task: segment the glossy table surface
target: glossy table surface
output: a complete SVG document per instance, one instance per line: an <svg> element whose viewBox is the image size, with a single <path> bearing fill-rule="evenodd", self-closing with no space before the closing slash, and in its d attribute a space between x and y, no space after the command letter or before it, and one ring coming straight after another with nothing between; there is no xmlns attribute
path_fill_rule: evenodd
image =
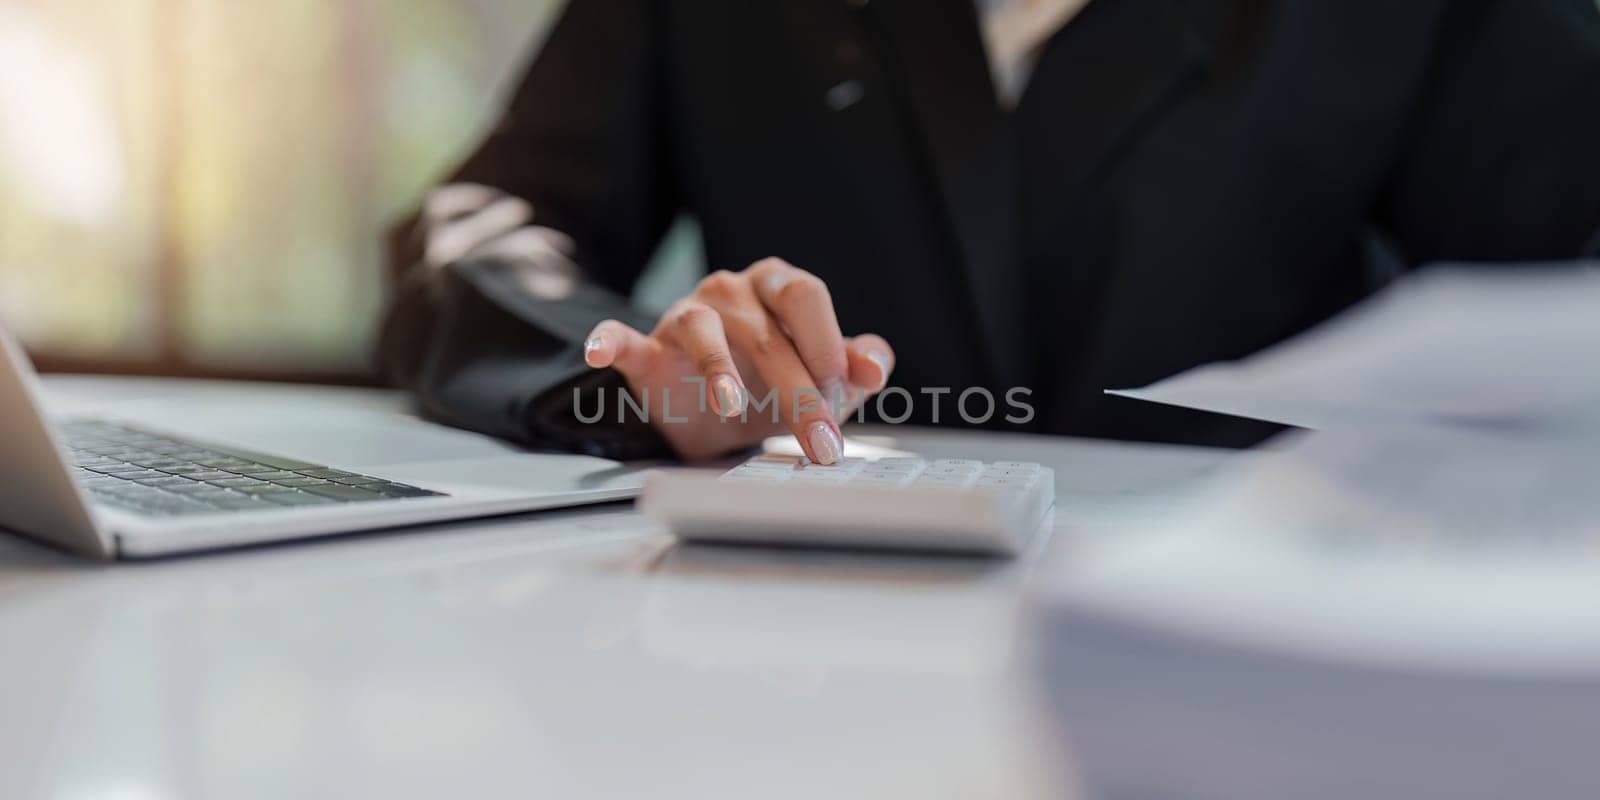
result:
<svg viewBox="0 0 1600 800"><path fill-rule="evenodd" d="M1068 558L1079 541L1132 529L1203 476L1241 453L1022 436L879 428L861 431L880 443L933 456L1038 461L1057 471L1058 511L1054 535L1030 558L1003 561L683 546L622 504L138 563L94 564L3 534L0 545L0 798L367 797L485 796L1003 798L1076 794L1033 658L1028 609L1052 559ZM403 408L402 397L383 391L60 376L46 381L53 407L69 408L109 397L234 392L260 403L313 392L320 400L383 409Z"/></svg>
<svg viewBox="0 0 1600 800"><path fill-rule="evenodd" d="M851 430L860 441L933 456L1038 461L1055 469L1058 497L1052 532L1029 556L1009 561L680 545L625 503L136 563L94 564L0 533L0 798L378 797L857 798L1172 798L1217 799L1600 797L1600 661L1587 598L1596 551L1578 538L1564 556L1514 563L1454 544L1432 556L1413 548L1424 516L1411 487L1440 479L1431 457L1398 468L1423 480L1400 485L1392 468L1369 494L1303 452L1241 452L1013 435L875 427ZM377 390L57 376L47 382L53 411L70 412L141 398L208 398L231 408L293 400L403 413L403 397ZM1466 450L1496 476L1515 452ZM1315 438L1380 459L1384 443ZM1457 507L1434 524L1460 524Z"/></svg>

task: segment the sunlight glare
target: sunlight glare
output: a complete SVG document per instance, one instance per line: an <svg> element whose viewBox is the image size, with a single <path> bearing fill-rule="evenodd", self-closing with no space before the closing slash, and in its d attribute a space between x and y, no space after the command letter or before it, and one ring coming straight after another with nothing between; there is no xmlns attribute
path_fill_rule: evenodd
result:
<svg viewBox="0 0 1600 800"><path fill-rule="evenodd" d="M15 181L24 197L41 211L71 223L87 226L103 225L117 210L123 198L125 161L103 76L90 55L61 41L44 25L22 10L0 8L0 165Z"/></svg>

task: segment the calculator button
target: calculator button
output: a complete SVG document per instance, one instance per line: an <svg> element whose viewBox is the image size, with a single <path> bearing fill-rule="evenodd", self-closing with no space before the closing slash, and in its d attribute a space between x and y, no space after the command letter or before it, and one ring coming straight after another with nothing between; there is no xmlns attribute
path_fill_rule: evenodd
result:
<svg viewBox="0 0 1600 800"><path fill-rule="evenodd" d="M1018 476L1002 477L984 476L975 481L974 485L982 487L1015 487L1022 488L1031 485L1035 480L1031 477L1022 477Z"/></svg>
<svg viewBox="0 0 1600 800"><path fill-rule="evenodd" d="M895 487L909 485L910 479L906 476L878 476L868 475L858 477L848 484L855 486L886 487Z"/></svg>
<svg viewBox="0 0 1600 800"><path fill-rule="evenodd" d="M850 479L850 475L836 474L832 472L798 472L793 477L789 479L789 483L835 483L841 485Z"/></svg>
<svg viewBox="0 0 1600 800"><path fill-rule="evenodd" d="M791 476L790 481L830 482L843 483L851 481L855 476L845 473L807 473L801 472Z"/></svg>
<svg viewBox="0 0 1600 800"><path fill-rule="evenodd" d="M969 478L965 476L935 475L925 475L914 478L914 485L923 486L935 486L958 487L964 486L969 482Z"/></svg>
<svg viewBox="0 0 1600 800"><path fill-rule="evenodd" d="M768 469L747 469L741 467L721 476L722 480L739 481L770 482L782 482L790 479L791 473Z"/></svg>
<svg viewBox="0 0 1600 800"><path fill-rule="evenodd" d="M857 476L855 480L862 481L870 480L875 481L892 482L898 484L904 484L915 478L917 474L902 472L869 472L864 472Z"/></svg>

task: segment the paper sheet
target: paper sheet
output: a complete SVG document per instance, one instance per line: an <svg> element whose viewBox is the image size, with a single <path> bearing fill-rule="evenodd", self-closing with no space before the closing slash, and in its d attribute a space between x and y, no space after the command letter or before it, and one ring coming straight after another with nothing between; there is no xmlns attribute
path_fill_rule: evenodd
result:
<svg viewBox="0 0 1600 800"><path fill-rule="evenodd" d="M1380 431L1299 432L1283 437L1226 474L1163 521L1152 521L1143 534L1118 537L1063 563L1050 583L1057 601L1149 627L1320 659L1451 672L1541 675L1600 674L1600 582L1595 579L1600 548L1600 473L1593 469L1596 447L1424 426Z"/></svg>
<svg viewBox="0 0 1600 800"><path fill-rule="evenodd" d="M1236 362L1203 366L1143 388L1111 391L1114 395L1318 429L1427 422L1508 428L1600 432L1600 263L1575 266L1435 267L1410 275L1361 305L1310 332Z"/></svg>
<svg viewBox="0 0 1600 800"><path fill-rule="evenodd" d="M1122 537L1059 576L1060 602L1154 627L1306 656L1436 671L1592 676L1600 671L1600 458L1600 268L1566 267L1435 268L1407 277L1371 300L1308 333L1238 362L1202 367L1121 396L1315 428L1281 437L1144 536Z"/></svg>

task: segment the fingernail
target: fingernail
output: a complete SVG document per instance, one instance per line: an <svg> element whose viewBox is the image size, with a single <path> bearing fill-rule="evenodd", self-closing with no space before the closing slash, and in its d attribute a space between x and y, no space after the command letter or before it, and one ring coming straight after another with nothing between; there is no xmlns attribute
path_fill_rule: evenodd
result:
<svg viewBox="0 0 1600 800"><path fill-rule="evenodd" d="M771 295L775 296L791 281L791 276L783 272L778 272L767 277L764 282L764 290Z"/></svg>
<svg viewBox="0 0 1600 800"><path fill-rule="evenodd" d="M591 361L592 354L603 346L603 342L601 338L597 336L591 336L584 342L584 358L587 363Z"/></svg>
<svg viewBox="0 0 1600 800"><path fill-rule="evenodd" d="M816 463L823 465L831 465L838 462L842 454L842 442L837 432L827 422L819 421L812 425L808 434L808 440Z"/></svg>
<svg viewBox="0 0 1600 800"><path fill-rule="evenodd" d="M713 379L712 386L717 402L719 415L723 418L733 417L742 414L745 406L744 392L732 376L722 375Z"/></svg>
<svg viewBox="0 0 1600 800"><path fill-rule="evenodd" d="M887 383L890 373L890 366L888 357L886 354L876 351L870 351L866 354L868 359L878 368L880 374L875 389L882 389Z"/></svg>

